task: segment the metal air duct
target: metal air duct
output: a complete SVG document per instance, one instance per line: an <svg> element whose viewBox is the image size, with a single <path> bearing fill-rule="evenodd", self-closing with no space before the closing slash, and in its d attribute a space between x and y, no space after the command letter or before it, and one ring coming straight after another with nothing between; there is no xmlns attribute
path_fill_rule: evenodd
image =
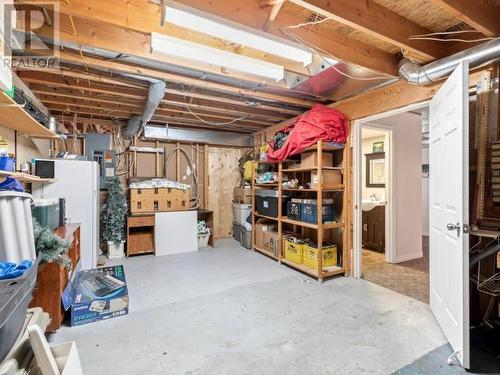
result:
<svg viewBox="0 0 500 375"><path fill-rule="evenodd" d="M126 126L122 129L122 133L123 137L128 138L141 133L143 128L151 119L155 111L163 98L165 94L166 84L164 81L158 81L154 82L151 82L149 87L148 98L142 115L135 115L130 118Z"/></svg>
<svg viewBox="0 0 500 375"><path fill-rule="evenodd" d="M439 80L451 74L461 61L468 60L470 68L475 68L494 61L500 59L500 38L496 38L492 40L479 45L457 53L447 57L422 66L411 61L405 58L399 63L399 72L401 77L411 84L423 86Z"/></svg>

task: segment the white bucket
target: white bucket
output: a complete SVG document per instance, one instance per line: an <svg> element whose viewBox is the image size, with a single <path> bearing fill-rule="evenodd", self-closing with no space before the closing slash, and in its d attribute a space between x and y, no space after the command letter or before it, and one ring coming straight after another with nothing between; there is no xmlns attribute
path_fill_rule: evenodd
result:
<svg viewBox="0 0 500 375"><path fill-rule="evenodd" d="M33 232L31 206L33 202L33 197L29 194L10 191L0 191L0 261L19 263L25 260L35 260L36 256L34 236Z"/></svg>

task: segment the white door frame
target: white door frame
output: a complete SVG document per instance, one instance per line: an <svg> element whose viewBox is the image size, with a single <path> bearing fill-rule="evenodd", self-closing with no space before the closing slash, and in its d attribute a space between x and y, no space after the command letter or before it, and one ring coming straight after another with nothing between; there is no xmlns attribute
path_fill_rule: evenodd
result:
<svg viewBox="0 0 500 375"><path fill-rule="evenodd" d="M353 198L354 205L353 206L353 243L352 276L356 278L362 278L362 212L361 208L362 194L362 128L370 128L382 130L389 132L390 142L388 149L388 162L385 170L389 172L388 179L388 184L386 184L386 261L395 262L396 257L395 250L396 227L395 216L396 201L394 197L395 190L392 185L395 180L395 160L393 156L395 153L396 145L393 139L393 127L376 124L377 120L403 113L428 107L429 101L425 101L355 120L353 133L354 137L353 148L353 183L354 187ZM365 125L368 123L376 123L371 125Z"/></svg>

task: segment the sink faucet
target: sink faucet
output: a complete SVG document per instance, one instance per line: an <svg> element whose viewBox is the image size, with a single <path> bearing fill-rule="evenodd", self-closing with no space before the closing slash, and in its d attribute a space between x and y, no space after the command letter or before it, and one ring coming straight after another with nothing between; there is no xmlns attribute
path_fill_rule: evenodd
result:
<svg viewBox="0 0 500 375"><path fill-rule="evenodd" d="M368 197L371 199L375 201L377 201L377 198L375 194L372 194Z"/></svg>

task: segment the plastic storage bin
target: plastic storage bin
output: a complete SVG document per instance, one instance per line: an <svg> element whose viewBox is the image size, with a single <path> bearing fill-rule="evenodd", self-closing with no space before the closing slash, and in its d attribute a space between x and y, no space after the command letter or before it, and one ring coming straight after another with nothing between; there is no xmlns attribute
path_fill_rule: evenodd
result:
<svg viewBox="0 0 500 375"><path fill-rule="evenodd" d="M31 194L9 191L2 191L0 194L0 261L5 261L19 263L24 260L35 260L36 256L32 222L31 206L33 201Z"/></svg>
<svg viewBox="0 0 500 375"><path fill-rule="evenodd" d="M301 208L301 221L314 224L318 223L317 212L317 200L307 200L302 203ZM333 221L335 220L335 212L333 202L333 200L323 200L322 211L322 223Z"/></svg>
<svg viewBox="0 0 500 375"><path fill-rule="evenodd" d="M285 257L286 259L298 264L303 264L303 252L304 242L296 237L288 237L285 241Z"/></svg>
<svg viewBox="0 0 500 375"><path fill-rule="evenodd" d="M34 199L34 206L32 209L32 216L37 219L37 220L41 226L47 227L52 230L58 227L60 219L59 213L60 207L58 198L48 198L46 199Z"/></svg>
<svg viewBox="0 0 500 375"><path fill-rule="evenodd" d="M278 217L278 190L258 189L256 192L255 200L257 212L263 215L271 217ZM282 194L282 215L286 215L287 207L287 203L290 199L290 197Z"/></svg>
<svg viewBox="0 0 500 375"><path fill-rule="evenodd" d="M22 276L12 279L0 280L0 363L4 360L14 344L20 333L24 324L29 303L32 298L32 291L35 286L38 268L38 262L34 261L30 269L25 272Z"/></svg>
<svg viewBox="0 0 500 375"><path fill-rule="evenodd" d="M244 229L244 227L236 223L233 223L233 236L236 241L241 242L242 232Z"/></svg>
<svg viewBox="0 0 500 375"><path fill-rule="evenodd" d="M233 222L238 224L240 225L244 225L252 210L252 206L249 204L247 204L233 203Z"/></svg>
<svg viewBox="0 0 500 375"><path fill-rule="evenodd" d="M241 232L241 238L240 242L242 246L248 249L251 249L252 247L252 230L247 230L243 228Z"/></svg>
<svg viewBox="0 0 500 375"><path fill-rule="evenodd" d="M317 244L313 242L305 244L303 248L303 265L316 269L318 268L318 251ZM337 245L325 242L324 241L322 250L323 258L322 264L323 268L328 267L335 266L338 264L337 253Z"/></svg>

